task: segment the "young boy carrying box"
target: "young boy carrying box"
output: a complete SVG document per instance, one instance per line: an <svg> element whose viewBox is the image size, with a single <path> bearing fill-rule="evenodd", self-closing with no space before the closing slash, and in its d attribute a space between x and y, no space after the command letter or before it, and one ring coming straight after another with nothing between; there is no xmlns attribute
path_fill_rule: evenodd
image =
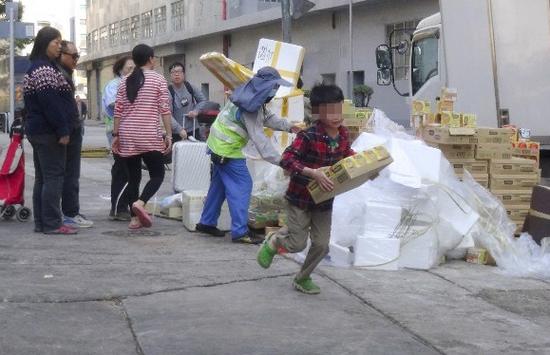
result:
<svg viewBox="0 0 550 355"><path fill-rule="evenodd" d="M268 268L276 254L300 252L306 248L308 236L311 241L311 246L301 269L294 279L293 284L296 289L307 294L316 294L320 292L320 288L312 281L310 275L315 268L328 252L331 226L331 219L333 199L315 204L307 188L308 183L315 179L323 190L329 191L334 188L334 184L323 172L324 168L329 167L346 157L355 154L350 146L347 129L342 126L343 118L342 112L343 94L341 89L334 85L317 85L311 89L310 97L313 115L318 114L319 120L306 130L299 132L295 140L283 153L280 166L292 175L286 194L286 198L289 202L287 210L288 224L288 235L277 232L268 234L257 255L257 262L264 268Z"/></svg>

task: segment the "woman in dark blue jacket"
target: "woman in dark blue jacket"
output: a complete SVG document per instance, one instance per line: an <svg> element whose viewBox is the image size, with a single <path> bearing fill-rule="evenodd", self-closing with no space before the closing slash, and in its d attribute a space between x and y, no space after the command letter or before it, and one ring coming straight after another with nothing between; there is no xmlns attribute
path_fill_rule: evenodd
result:
<svg viewBox="0 0 550 355"><path fill-rule="evenodd" d="M59 31L51 27L44 27L37 34L32 51L30 55L31 65L24 78L24 97L25 107L28 113L26 121L26 133L33 148L33 156L35 171L35 181L33 193L33 203L35 227L35 231L47 234L77 234L76 229L63 225L63 220L60 208L60 202L62 194L66 160L67 146L72 128L72 119L71 114L74 107L71 86L55 65L54 60L60 55L61 47L61 35Z"/></svg>

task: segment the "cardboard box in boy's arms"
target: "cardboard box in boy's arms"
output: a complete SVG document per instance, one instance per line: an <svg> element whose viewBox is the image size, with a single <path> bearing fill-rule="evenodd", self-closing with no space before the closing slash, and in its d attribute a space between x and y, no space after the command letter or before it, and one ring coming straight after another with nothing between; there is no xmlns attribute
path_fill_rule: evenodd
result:
<svg viewBox="0 0 550 355"><path fill-rule="evenodd" d="M316 181L310 182L307 187L313 199L316 204L320 203L359 186L368 180L376 177L381 170L393 162L393 160L387 150L382 146L377 147L364 151L343 159L329 168L325 173L334 183L334 189L329 192L323 190Z"/></svg>

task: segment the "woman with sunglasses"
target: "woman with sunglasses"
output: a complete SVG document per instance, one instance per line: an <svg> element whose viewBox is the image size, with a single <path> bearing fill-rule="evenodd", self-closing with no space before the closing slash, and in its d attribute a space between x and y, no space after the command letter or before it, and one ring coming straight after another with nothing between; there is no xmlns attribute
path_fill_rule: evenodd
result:
<svg viewBox="0 0 550 355"><path fill-rule="evenodd" d="M170 101L167 83L163 76L154 71L156 59L152 48L141 43L132 49L132 57L136 67L131 74L122 81L119 87L115 104L112 148L114 153L120 155L127 167L128 175L128 199L132 217L129 226L130 230L151 226L152 220L144 208L146 203L159 189L164 177L163 154L167 154L171 151L172 138ZM139 196L139 190L141 179L141 165L142 159L148 169L150 178ZM161 119L165 130L163 135L160 123Z"/></svg>

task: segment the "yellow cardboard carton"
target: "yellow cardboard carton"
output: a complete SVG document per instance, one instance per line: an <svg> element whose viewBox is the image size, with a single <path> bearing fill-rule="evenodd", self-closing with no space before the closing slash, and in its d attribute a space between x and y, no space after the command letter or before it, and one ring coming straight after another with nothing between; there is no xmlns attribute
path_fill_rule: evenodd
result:
<svg viewBox="0 0 550 355"><path fill-rule="evenodd" d="M476 131L478 138L478 143L501 144L509 144L513 139L515 132L513 128L490 128L478 127Z"/></svg>
<svg viewBox="0 0 550 355"><path fill-rule="evenodd" d="M412 113L415 114L420 114L431 113L431 105L429 101L417 100L413 100L412 105Z"/></svg>
<svg viewBox="0 0 550 355"><path fill-rule="evenodd" d="M447 111L443 112L441 112L441 118L440 118L442 126L446 126L456 128L461 127L461 117L459 113L458 113Z"/></svg>
<svg viewBox="0 0 550 355"><path fill-rule="evenodd" d="M484 160L466 159L457 159L455 160L449 160L454 169L456 174L459 175L463 174L464 170L468 170L472 174L488 174L488 162Z"/></svg>
<svg viewBox="0 0 550 355"><path fill-rule="evenodd" d="M518 174L533 173L538 172L538 167L536 161L528 159L516 158L513 157L512 159L497 160L491 160L490 165L490 172L493 174L507 174L511 175L514 174Z"/></svg>
<svg viewBox="0 0 550 355"><path fill-rule="evenodd" d="M475 128L477 125L477 115L475 114L462 113L461 116L461 126L464 127Z"/></svg>
<svg viewBox="0 0 550 355"><path fill-rule="evenodd" d="M350 190L361 185L368 180L374 177L384 168L393 162L393 160L386 149L382 145L343 159L329 168L326 174L335 184L333 191L328 192L321 189L316 181L310 182L307 187L315 203L319 203L327 200L339 194Z"/></svg>
<svg viewBox="0 0 550 355"><path fill-rule="evenodd" d="M442 100L438 102L438 112L442 112L447 111L452 112L454 109L454 102L452 101Z"/></svg>
<svg viewBox="0 0 550 355"><path fill-rule="evenodd" d="M499 190L491 189L492 194L496 196L505 206L530 205L531 200L532 196L532 190Z"/></svg>
<svg viewBox="0 0 550 355"><path fill-rule="evenodd" d="M490 185L492 190L526 190L531 191L533 187L539 183L540 179L538 173L530 173L532 174L514 175L507 175L491 174Z"/></svg>
<svg viewBox="0 0 550 355"><path fill-rule="evenodd" d="M435 145L436 148L440 149L445 157L449 160L473 159L475 158L475 145L446 145L440 144L442 145Z"/></svg>
<svg viewBox="0 0 550 355"><path fill-rule="evenodd" d="M476 145L476 156L475 154L476 159L511 159L512 155L511 144L500 144L484 143L480 143Z"/></svg>
<svg viewBox="0 0 550 355"><path fill-rule="evenodd" d="M485 173L475 173L477 174L472 174L472 176L477 183L486 188L489 188L489 175Z"/></svg>
<svg viewBox="0 0 550 355"><path fill-rule="evenodd" d="M457 100L457 96L458 96L456 88L451 88L443 87L441 90L440 100L443 101L451 101L453 102Z"/></svg>
<svg viewBox="0 0 550 355"><path fill-rule="evenodd" d="M462 144L475 144L478 142L476 134L475 129L469 128L455 128L436 126L427 126L422 128L422 138L428 143L461 145Z"/></svg>

